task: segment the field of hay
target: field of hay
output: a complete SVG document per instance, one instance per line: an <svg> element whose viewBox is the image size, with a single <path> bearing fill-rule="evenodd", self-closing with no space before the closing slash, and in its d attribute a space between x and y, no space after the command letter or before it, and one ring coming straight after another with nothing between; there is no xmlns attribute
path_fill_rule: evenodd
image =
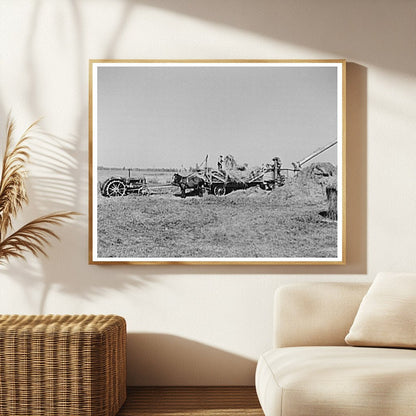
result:
<svg viewBox="0 0 416 416"><path fill-rule="evenodd" d="M325 214L327 207L326 199L321 186L312 181L300 181L292 178L285 185L270 192L255 188L231 192L224 197L209 195L203 197L191 196L184 199L180 198L178 188L166 188L166 192L153 194L147 197L135 195L113 198L106 198L98 195L97 223L98 243L98 257L136 258L163 257L255 258L270 257L276 258L315 257L322 258L337 257L337 222L325 219ZM167 183L172 175L158 172L161 177L150 179L146 174L149 184Z"/></svg>

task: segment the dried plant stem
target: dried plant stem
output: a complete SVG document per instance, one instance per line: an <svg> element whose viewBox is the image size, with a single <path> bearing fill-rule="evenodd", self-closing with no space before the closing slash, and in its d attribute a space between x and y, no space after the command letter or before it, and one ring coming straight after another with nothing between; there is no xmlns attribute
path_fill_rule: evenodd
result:
<svg viewBox="0 0 416 416"><path fill-rule="evenodd" d="M43 216L29 222L0 242L0 264L12 257L24 258L23 252L30 252L35 255L44 254L46 257L45 246L50 245L49 238L51 237L59 239L58 235L48 227L52 225L57 225L77 214L76 212L58 212Z"/></svg>
<svg viewBox="0 0 416 416"><path fill-rule="evenodd" d="M24 253L29 252L36 256L42 254L46 256L45 247L50 244L48 239L53 238L60 239L49 227L61 224L66 220L71 218L78 213L70 211L66 212L58 212L43 216L31 221L6 237L8 231L12 229L12 220L28 201L25 185L25 180L27 176L26 165L29 159L29 149L25 141L31 138L31 131L38 121L30 125L13 146L13 138L15 126L9 115L7 128L6 145L2 163L2 169L0 181L0 264L8 261L10 257L24 258Z"/></svg>

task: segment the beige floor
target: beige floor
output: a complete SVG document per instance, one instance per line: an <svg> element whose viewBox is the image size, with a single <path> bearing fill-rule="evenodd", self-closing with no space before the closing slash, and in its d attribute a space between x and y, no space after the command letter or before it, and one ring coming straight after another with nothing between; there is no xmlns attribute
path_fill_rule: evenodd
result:
<svg viewBox="0 0 416 416"><path fill-rule="evenodd" d="M136 416L140 415L155 416L224 416L243 415L256 416L263 416L255 391L254 387L129 387L128 390L127 400L117 416Z"/></svg>

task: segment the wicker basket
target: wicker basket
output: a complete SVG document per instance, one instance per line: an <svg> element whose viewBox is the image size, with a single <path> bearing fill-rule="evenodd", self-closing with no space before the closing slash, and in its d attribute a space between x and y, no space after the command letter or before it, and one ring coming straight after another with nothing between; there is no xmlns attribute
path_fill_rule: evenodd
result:
<svg viewBox="0 0 416 416"><path fill-rule="evenodd" d="M123 318L112 315L50 315L40 316L0 315L0 415L27 416L33 415L40 416L114 416L118 411L126 399L126 324Z"/></svg>

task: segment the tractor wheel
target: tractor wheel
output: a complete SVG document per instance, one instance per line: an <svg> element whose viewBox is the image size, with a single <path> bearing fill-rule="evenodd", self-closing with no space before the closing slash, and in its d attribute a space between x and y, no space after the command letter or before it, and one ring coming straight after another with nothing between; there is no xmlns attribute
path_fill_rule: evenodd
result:
<svg viewBox="0 0 416 416"><path fill-rule="evenodd" d="M219 196L225 196L226 192L226 188L225 185L215 185L213 189L213 191L214 195Z"/></svg>
<svg viewBox="0 0 416 416"><path fill-rule="evenodd" d="M122 181L118 180L111 180L107 185L106 189L106 193L109 197L118 196L124 196L126 193L126 186Z"/></svg>

